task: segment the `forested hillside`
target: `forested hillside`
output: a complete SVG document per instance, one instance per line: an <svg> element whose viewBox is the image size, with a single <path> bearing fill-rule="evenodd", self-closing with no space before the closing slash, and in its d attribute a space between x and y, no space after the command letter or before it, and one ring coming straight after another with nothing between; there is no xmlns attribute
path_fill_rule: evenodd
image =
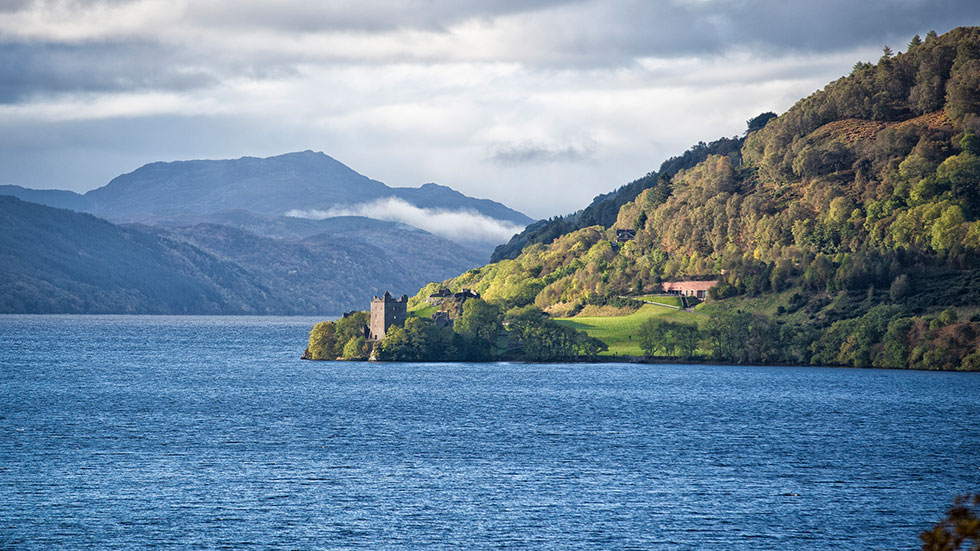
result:
<svg viewBox="0 0 980 551"><path fill-rule="evenodd" d="M416 228L397 223L351 218L360 222L346 231L324 232L301 239L286 240L266 237L253 232L221 225L208 224L171 228L143 228L175 241L188 243L219 258L233 262L258 278L289 306L279 311L293 313L316 313L336 315L363 305L371 296L383 294L387 290L401 291L417 288L420 282L453 273L479 263L480 256L452 242Z"/></svg>
<svg viewBox="0 0 980 551"><path fill-rule="evenodd" d="M721 138L710 143L701 142L679 156L674 157L661 164L659 171L650 173L612 192L595 197L588 207L578 212L532 223L506 243L498 246L491 257L491 262L516 258L526 246L537 243L550 243L559 236L575 230L597 225L607 227L615 223L620 207L633 200L643 191L658 185L663 186L666 181L683 169L692 167L712 154L738 156L743 142L743 138ZM763 125L775 114L765 113L747 122L749 131L756 129L757 125Z"/></svg>
<svg viewBox="0 0 980 551"><path fill-rule="evenodd" d="M744 331L765 331L765 355L731 355L726 359L921 368L980 368L980 221L980 28L958 28L942 36L914 37L905 53L895 54L887 47L877 63L857 63L851 73L801 101L777 118L756 119L739 150L711 155L672 174L666 170L641 182L635 198L622 204L613 223L571 228L547 244L531 239L516 259L506 259L422 290L416 301L438 286L475 288L487 299L508 308L533 304L555 315L573 315L586 304L649 291L669 277L721 277L703 311L716 316L750 315L738 324ZM616 229L635 229L636 238L623 244L615 242ZM725 359L725 351L704 342L715 359ZM742 342L759 342L746 333Z"/></svg>
<svg viewBox="0 0 980 551"><path fill-rule="evenodd" d="M188 244L117 226L93 216L21 201L13 197L0 196L0 313L144 313L177 314L262 313L281 311L291 306L256 277L232 262L225 261Z"/></svg>
<svg viewBox="0 0 980 551"><path fill-rule="evenodd" d="M445 277L479 263L479 255L448 240L402 224L352 217L278 227L288 238L270 238L242 228L213 224L198 224L180 227L120 226L94 216L22 201L13 197L0 195L0 313L281 314L336 315L361 305L373 295L387 290L408 291L431 279ZM307 231L320 231L313 235L303 236Z"/></svg>

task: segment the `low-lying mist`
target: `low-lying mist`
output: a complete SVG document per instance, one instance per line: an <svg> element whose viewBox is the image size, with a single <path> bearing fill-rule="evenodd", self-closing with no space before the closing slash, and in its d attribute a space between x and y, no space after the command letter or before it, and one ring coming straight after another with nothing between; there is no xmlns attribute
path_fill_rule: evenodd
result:
<svg viewBox="0 0 980 551"><path fill-rule="evenodd" d="M523 227L510 222L497 219L470 210L451 210L422 208L397 198L385 198L370 202L336 207L325 210L313 209L294 209L287 212L286 216L299 218L320 219L343 216L361 216L381 220L400 222L422 229L454 241L490 243L494 244L506 242L513 235L521 231Z"/></svg>

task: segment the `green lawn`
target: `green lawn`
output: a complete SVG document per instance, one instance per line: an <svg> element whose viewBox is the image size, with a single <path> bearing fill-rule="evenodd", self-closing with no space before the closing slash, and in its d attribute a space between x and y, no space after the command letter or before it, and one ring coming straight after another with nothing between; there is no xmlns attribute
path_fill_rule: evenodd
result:
<svg viewBox="0 0 980 551"><path fill-rule="evenodd" d="M422 303L415 309L409 312L421 318L431 318L432 314L439 310L439 306L426 303Z"/></svg>
<svg viewBox="0 0 980 551"><path fill-rule="evenodd" d="M629 315L616 317L586 317L560 318L555 320L559 323L578 330L582 330L591 336L598 338L607 344L610 348L602 355L643 355L638 339L638 328L645 320L656 317L670 321L693 324L698 324L708 318L698 314L650 304L644 304L639 310Z"/></svg>

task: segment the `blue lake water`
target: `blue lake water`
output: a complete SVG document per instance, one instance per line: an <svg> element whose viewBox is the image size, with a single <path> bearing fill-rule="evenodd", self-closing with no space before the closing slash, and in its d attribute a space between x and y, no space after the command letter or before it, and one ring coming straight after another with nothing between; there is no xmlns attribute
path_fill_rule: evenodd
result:
<svg viewBox="0 0 980 551"><path fill-rule="evenodd" d="M919 532L941 518L955 494L980 489L980 374L814 368L665 365L393 364L306 362L299 360L312 318L0 316L0 549L254 548L259 549L561 549L874 550L917 549Z"/></svg>

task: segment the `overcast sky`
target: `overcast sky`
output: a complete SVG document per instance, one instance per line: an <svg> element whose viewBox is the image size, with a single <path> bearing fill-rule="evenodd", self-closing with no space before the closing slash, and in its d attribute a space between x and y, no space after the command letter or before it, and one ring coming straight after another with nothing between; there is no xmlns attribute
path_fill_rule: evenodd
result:
<svg viewBox="0 0 980 551"><path fill-rule="evenodd" d="M273 155L307 149L325 152L359 172L395 187L437 182L473 196L491 198L540 218L583 208L591 198L657 169L662 161L697 142L743 133L746 119L765 111L783 112L797 100L850 71L855 62L877 60L884 44L902 52L913 35L980 23L978 0L612 0L590 1L532 0L333 0L328 2L237 0L0 0L0 183L84 191L103 185L115 176L152 161Z"/></svg>

